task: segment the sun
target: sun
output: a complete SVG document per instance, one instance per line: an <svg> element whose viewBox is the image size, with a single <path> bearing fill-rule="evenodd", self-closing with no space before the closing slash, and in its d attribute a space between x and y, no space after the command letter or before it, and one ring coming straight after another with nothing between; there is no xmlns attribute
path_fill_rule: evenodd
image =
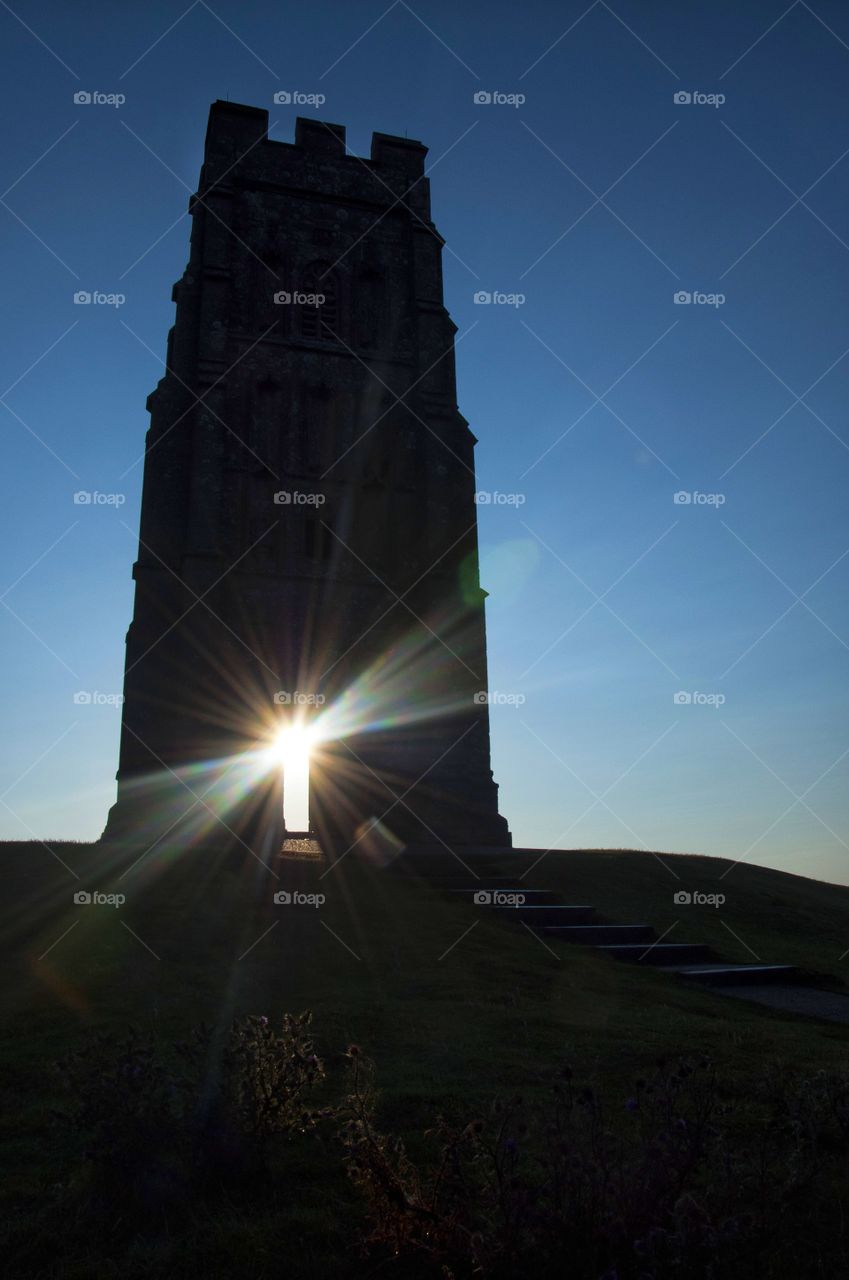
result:
<svg viewBox="0 0 849 1280"><path fill-rule="evenodd" d="M285 769L304 767L307 763L318 736L315 727L302 724L291 724L279 729L265 753L267 763L271 766L278 766Z"/></svg>

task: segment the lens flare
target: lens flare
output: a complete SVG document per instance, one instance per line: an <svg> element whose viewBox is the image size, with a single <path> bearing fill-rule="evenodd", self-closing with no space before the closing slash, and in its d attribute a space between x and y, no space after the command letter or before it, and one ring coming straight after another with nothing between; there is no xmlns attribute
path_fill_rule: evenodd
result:
<svg viewBox="0 0 849 1280"><path fill-rule="evenodd" d="M318 732L314 726L299 724L292 724L280 728L265 752L265 761L268 766L278 766L284 769L303 768L307 763L318 738Z"/></svg>
<svg viewBox="0 0 849 1280"><path fill-rule="evenodd" d="M287 831L304 832L309 829L310 817L309 811L310 757L319 737L316 725L296 721L279 727L264 753L264 764L267 771L280 770L283 782L284 806L284 823Z"/></svg>

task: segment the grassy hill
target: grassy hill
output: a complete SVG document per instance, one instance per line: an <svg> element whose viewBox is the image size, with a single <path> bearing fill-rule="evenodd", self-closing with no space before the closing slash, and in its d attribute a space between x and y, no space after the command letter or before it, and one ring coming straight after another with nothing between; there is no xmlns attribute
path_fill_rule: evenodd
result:
<svg viewBox="0 0 849 1280"><path fill-rule="evenodd" d="M771 1065L791 1073L845 1067L849 1027L789 1016L688 985L665 973L618 963L587 949L542 942L523 927L502 922L448 897L425 877L382 870L352 855L334 868L302 861L280 864L277 880L248 853L197 850L164 859L151 854L132 869L96 846L53 842L52 853L37 843L2 845L5 984L2 1069L13 1100L3 1124L7 1158L16 1167L9 1188L11 1212L35 1230L45 1210L44 1188L64 1181L63 1153L47 1136L47 1110L58 1098L51 1063L97 1028L121 1032L131 1023L166 1043L202 1021L225 1027L237 1014L313 1010L318 1047L331 1066L352 1040L378 1062L382 1120L390 1128L412 1136L441 1109L459 1115L503 1090L533 1089L541 1068L567 1060L581 1079L622 1093L661 1056L681 1052L706 1053L741 1093ZM624 851L572 851L547 854L524 883L560 892L566 902L594 904L608 920L650 923L670 940L708 942L729 960L789 961L841 984L849 945L849 889L750 866L703 857ZM312 1231L332 1235L318 1189L294 1210L309 1251ZM727 895L723 908L675 904L680 889ZM80 889L126 895L122 906L74 904ZM274 904L274 891L326 895L322 906ZM511 872L534 858L516 853L491 871ZM230 1246L242 1229L231 1223Z"/></svg>

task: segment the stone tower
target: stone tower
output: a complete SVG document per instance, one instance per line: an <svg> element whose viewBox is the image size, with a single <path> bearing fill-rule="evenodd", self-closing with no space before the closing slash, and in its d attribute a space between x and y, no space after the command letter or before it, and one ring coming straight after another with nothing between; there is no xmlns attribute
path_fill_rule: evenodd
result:
<svg viewBox="0 0 849 1280"><path fill-rule="evenodd" d="M473 436L457 407L452 324L443 304L440 237L431 220L422 143L374 133L369 160L346 154L344 127L298 118L294 145L267 139L267 111L218 100L211 108L198 191L189 204L193 221L189 264L173 291L177 317L168 339L166 373L150 396L133 620L128 631L117 800L105 836L152 840L165 830L217 825L272 845L282 832L281 777L244 766L281 716L320 706L319 718L333 730L315 754L310 787L310 826L331 847L348 846L374 819L402 842L509 846L490 766L484 598L479 582Z"/></svg>

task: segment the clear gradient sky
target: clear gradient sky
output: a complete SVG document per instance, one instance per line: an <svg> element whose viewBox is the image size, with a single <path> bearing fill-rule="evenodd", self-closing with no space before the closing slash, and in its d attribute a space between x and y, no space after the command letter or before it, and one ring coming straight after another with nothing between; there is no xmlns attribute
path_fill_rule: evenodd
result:
<svg viewBox="0 0 849 1280"><path fill-rule="evenodd" d="M346 124L350 150L368 155L371 131L406 134L428 145L435 221L445 238L445 298L458 329L459 405L478 437L478 488L522 498L479 508L492 689L512 699L492 707L493 765L517 843L538 846L630 846L725 855L848 884L849 456L849 7L834 0L535 2L322 0L312 3L154 0L138 3L0 1L5 116L0 183L6 337L0 350L2 469L0 836L96 838L114 797L120 711L108 702L74 703L75 693L120 694L140 496L147 395L159 378L173 309L169 294L188 257L187 201L198 177L208 105L219 96L270 109L273 138L292 141L296 113ZM78 290L125 295L123 306L73 303ZM278 92L325 95L322 106L274 104ZM74 505L76 491L122 495L124 503ZM474 302L477 291L525 296L522 304ZM125 96L122 104L73 101L78 92ZM676 504L676 492L711 498ZM676 304L676 293L714 298Z"/></svg>

